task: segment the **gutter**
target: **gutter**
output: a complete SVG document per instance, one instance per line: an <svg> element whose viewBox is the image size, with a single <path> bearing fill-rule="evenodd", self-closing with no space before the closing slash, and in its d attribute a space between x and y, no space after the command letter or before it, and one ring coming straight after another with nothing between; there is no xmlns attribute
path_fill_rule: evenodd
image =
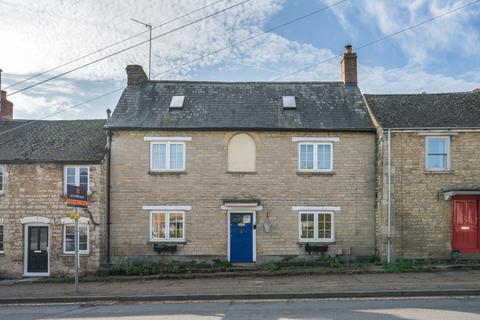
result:
<svg viewBox="0 0 480 320"><path fill-rule="evenodd" d="M391 263L391 248L392 244L391 231L391 129L388 129L388 134L387 142L388 140L387 159L387 172L388 177L387 188L387 263Z"/></svg>
<svg viewBox="0 0 480 320"><path fill-rule="evenodd" d="M107 222L107 262L109 265L111 261L110 242L110 237L111 215L111 150L112 134L111 130L107 129L107 149L108 147L107 154L107 195L106 200Z"/></svg>
<svg viewBox="0 0 480 320"><path fill-rule="evenodd" d="M480 132L480 128L472 127L457 127L459 128L451 127L420 127L400 128L402 127L397 128L391 127L393 128L386 128L384 129L392 130L392 132L411 132L428 131L435 132L442 131L463 132Z"/></svg>
<svg viewBox="0 0 480 320"><path fill-rule="evenodd" d="M250 131L273 132L366 132L375 133L376 131L375 127L367 128L273 128L251 127L175 127L165 128L153 127L121 126L106 126L107 130L117 131L124 130L147 131Z"/></svg>

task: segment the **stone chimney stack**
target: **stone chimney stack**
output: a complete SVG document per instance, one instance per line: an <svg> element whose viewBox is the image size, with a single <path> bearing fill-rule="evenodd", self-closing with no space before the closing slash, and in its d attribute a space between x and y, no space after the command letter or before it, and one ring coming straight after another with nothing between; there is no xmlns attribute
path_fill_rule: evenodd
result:
<svg viewBox="0 0 480 320"><path fill-rule="evenodd" d="M8 119L12 119L13 117L13 103L7 100L7 96L6 98L7 93L6 91L0 90L0 118Z"/></svg>
<svg viewBox="0 0 480 320"><path fill-rule="evenodd" d="M128 86L141 84L143 81L147 81L149 79L148 78L141 65L129 65L126 67L127 79L127 84Z"/></svg>
<svg viewBox="0 0 480 320"><path fill-rule="evenodd" d="M346 45L344 54L341 63L341 78L344 84L350 84L357 85L357 54L354 52L352 52L352 45Z"/></svg>

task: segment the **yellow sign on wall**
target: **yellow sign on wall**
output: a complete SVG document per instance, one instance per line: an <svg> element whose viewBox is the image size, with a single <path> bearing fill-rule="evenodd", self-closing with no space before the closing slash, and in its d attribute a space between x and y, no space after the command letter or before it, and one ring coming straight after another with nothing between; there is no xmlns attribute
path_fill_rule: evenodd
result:
<svg viewBox="0 0 480 320"><path fill-rule="evenodd" d="M71 213L67 215L68 217L69 218L74 220L78 220L80 217L80 213Z"/></svg>

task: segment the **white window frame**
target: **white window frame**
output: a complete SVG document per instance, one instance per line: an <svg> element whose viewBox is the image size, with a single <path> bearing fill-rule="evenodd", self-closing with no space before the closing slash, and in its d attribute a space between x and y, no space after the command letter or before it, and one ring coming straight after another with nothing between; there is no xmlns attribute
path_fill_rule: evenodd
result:
<svg viewBox="0 0 480 320"><path fill-rule="evenodd" d="M334 211L298 211L298 236L299 242L303 243L312 242L317 242L330 243L335 242L335 236ZM331 218L331 238L318 238L318 214L330 214ZM302 214L314 214L314 238L302 238L302 231L301 218Z"/></svg>
<svg viewBox="0 0 480 320"><path fill-rule="evenodd" d="M4 253L5 245L5 228L3 224L0 224L0 226L2 230L1 229L2 239L1 237L2 249L0 251L1 255L2 254Z"/></svg>
<svg viewBox="0 0 480 320"><path fill-rule="evenodd" d="M428 171L450 171L451 167L451 140L450 136L426 136L425 139L425 170ZM428 159L429 153L428 151L429 141L433 139L434 140L438 140L440 139L446 141L446 151L447 155L446 164L446 168L430 168L429 166Z"/></svg>
<svg viewBox="0 0 480 320"><path fill-rule="evenodd" d="M302 143L298 143L298 171L303 172L332 172L333 170L333 143L331 142L300 142ZM328 169L318 169L318 146L320 146L321 145L326 145L330 146L331 150L330 155L330 168ZM301 146L303 145L313 145L313 169L302 169L301 166Z"/></svg>
<svg viewBox="0 0 480 320"><path fill-rule="evenodd" d="M172 140L174 141L151 141L150 144L150 171L157 172L182 172L186 170L186 146L185 142L180 141L176 141ZM178 169L171 169L170 166L170 145L173 144L179 144L183 145L183 159L182 168ZM166 145L166 168L164 169L157 169L153 168L153 146L156 145Z"/></svg>
<svg viewBox="0 0 480 320"><path fill-rule="evenodd" d="M5 190L5 171L4 166L0 166L1 177L0 180L1 184L0 189L0 194L3 194Z"/></svg>
<svg viewBox="0 0 480 320"><path fill-rule="evenodd" d="M73 226L74 228L74 224L70 223L67 223L63 224L63 254L68 255L74 255L76 251L67 251L66 248L66 227L69 226ZM79 223L79 228L84 227L87 229L87 250L79 250L79 253L83 255L89 254L90 242L89 227L88 223Z"/></svg>
<svg viewBox="0 0 480 320"><path fill-rule="evenodd" d="M80 168L87 168L88 173L87 186L87 193L90 194L90 168L88 165L82 166L84 165L67 165L69 166L64 166L64 192L66 195L67 191L67 169L70 168L75 168L75 185L79 187L80 179Z"/></svg>
<svg viewBox="0 0 480 320"><path fill-rule="evenodd" d="M179 210L150 210L149 213L149 242L185 242L186 218L185 211ZM152 214L165 213L165 238L152 238ZM182 227L182 231L183 237L181 238L170 238L170 213L181 213L183 221Z"/></svg>

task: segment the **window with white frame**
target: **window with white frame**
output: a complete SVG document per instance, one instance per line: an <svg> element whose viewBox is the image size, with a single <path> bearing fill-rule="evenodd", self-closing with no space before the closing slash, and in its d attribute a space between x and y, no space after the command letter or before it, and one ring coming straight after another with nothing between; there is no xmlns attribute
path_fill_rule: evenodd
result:
<svg viewBox="0 0 480 320"><path fill-rule="evenodd" d="M4 178L5 174L4 173L4 167L2 166L0 166L0 194L4 192L4 183L5 179Z"/></svg>
<svg viewBox="0 0 480 320"><path fill-rule="evenodd" d="M334 217L332 212L317 212L314 211L310 212L299 212L299 238L300 242L312 242L316 241L321 242L330 242L334 241Z"/></svg>
<svg viewBox="0 0 480 320"><path fill-rule="evenodd" d="M64 224L63 230L64 236L64 254L71 254L75 253L75 231L74 224ZM83 254L89 253L89 231L88 224L79 224L79 252Z"/></svg>
<svg viewBox="0 0 480 320"><path fill-rule="evenodd" d="M181 211L150 211L150 241L185 241L185 212Z"/></svg>
<svg viewBox="0 0 480 320"><path fill-rule="evenodd" d="M333 143L327 143L323 142L321 143L299 143L299 171L316 171L325 172L332 171L333 159Z"/></svg>
<svg viewBox="0 0 480 320"><path fill-rule="evenodd" d="M87 191L89 191L89 166L64 166L64 176L65 180L64 187L64 192L67 193L67 185L71 185L83 187L87 187Z"/></svg>
<svg viewBox="0 0 480 320"><path fill-rule="evenodd" d="M4 250L4 230L3 225L0 225L0 252L3 252Z"/></svg>
<svg viewBox="0 0 480 320"><path fill-rule="evenodd" d="M426 138L426 155L425 159L426 163L426 170L431 171L446 171L450 169L450 137L446 136L430 136Z"/></svg>
<svg viewBox="0 0 480 320"><path fill-rule="evenodd" d="M185 142L167 142L151 142L150 170L155 171L185 171Z"/></svg>

